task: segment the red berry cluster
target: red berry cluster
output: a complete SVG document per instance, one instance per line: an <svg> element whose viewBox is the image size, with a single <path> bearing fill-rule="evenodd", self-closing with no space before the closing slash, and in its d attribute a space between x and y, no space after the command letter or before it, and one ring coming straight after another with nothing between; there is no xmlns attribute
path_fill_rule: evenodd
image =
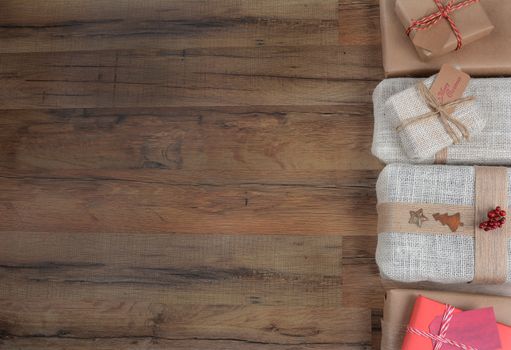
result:
<svg viewBox="0 0 511 350"><path fill-rule="evenodd" d="M487 231L494 230L501 227L505 224L506 220L505 215L506 217L506 212L507 211L501 210L500 206L497 206L494 210L490 210L487 215L488 216L488 220L481 223L480 223L479 227L480 229L484 229L484 231Z"/></svg>

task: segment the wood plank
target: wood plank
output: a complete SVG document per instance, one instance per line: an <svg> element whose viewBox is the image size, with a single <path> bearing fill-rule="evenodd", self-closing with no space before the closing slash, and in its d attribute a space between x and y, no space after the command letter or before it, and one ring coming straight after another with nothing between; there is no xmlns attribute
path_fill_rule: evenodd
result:
<svg viewBox="0 0 511 350"><path fill-rule="evenodd" d="M275 345L293 344L300 346L330 345L348 349L364 349L371 345L370 309L341 307L341 237L245 236L114 234L7 233L2 234L5 242L0 248L0 331L4 344L34 346L45 342L76 346L75 340L101 343L117 338L121 342L151 338L157 342L175 340L205 341L199 346L231 342L235 344L268 344L270 350Z"/></svg>
<svg viewBox="0 0 511 350"><path fill-rule="evenodd" d="M218 306L157 304L140 300L103 301L94 299L86 302L67 302L55 298L51 301L40 299L1 302L2 307L1 316L5 321L2 330L4 337L24 337L37 336L41 337L89 339L100 338L136 338L151 337L167 340L236 340L242 342L255 342L263 344L350 344L360 346L371 344L370 311L363 309L345 309L338 307L329 308L253 306Z"/></svg>
<svg viewBox="0 0 511 350"><path fill-rule="evenodd" d="M224 185L168 184L160 182L129 181L104 179L20 178L4 177L0 184L0 231L67 232L195 233L258 234L310 234L363 235L376 230L376 218L374 188L349 185L341 188L306 186L268 185Z"/></svg>
<svg viewBox="0 0 511 350"><path fill-rule="evenodd" d="M379 0L360 0L356 1L348 0L339 0L339 42L342 44L366 45L381 44L380 25Z"/></svg>
<svg viewBox="0 0 511 350"><path fill-rule="evenodd" d="M371 159L376 170L382 166L369 155L370 128L360 128L358 123L362 117L370 124L366 108L355 107L344 112L335 107L320 109L319 115L306 108L282 113L270 108L255 107L244 109L147 110L139 111L127 110L5 111L0 136L6 146L0 154L0 163L7 168L0 172L5 181L3 214L5 218L0 226L6 230L62 232L63 212L69 219L69 230L108 232L122 232L265 233L360 233L362 229L354 223L361 218L374 216L374 187L377 171L340 171L335 169L366 167ZM311 160L301 165L300 161L307 152ZM106 198L102 191L112 194Z"/></svg>
<svg viewBox="0 0 511 350"><path fill-rule="evenodd" d="M371 105L352 106L284 107L180 108L65 110L0 110L0 141L3 146L0 150L0 167L12 170L12 176L24 171L39 172L49 177L49 171L86 176L86 172L99 176L116 175L123 178L129 174L141 175L141 179L179 183L188 182L223 184L230 183L305 184L329 186L343 183L374 182L376 172L383 167L370 153L372 134ZM362 170L367 172L354 172L350 175L351 170Z"/></svg>
<svg viewBox="0 0 511 350"><path fill-rule="evenodd" d="M351 265L343 265L343 273L345 273L343 280L343 287L346 292L346 296L343 299L343 305L361 305L375 309L383 308L385 290L382 283L377 265L374 263L369 264ZM406 288L406 286L401 287Z"/></svg>
<svg viewBox="0 0 511 350"><path fill-rule="evenodd" d="M86 233L36 233L2 232L3 243L0 248L0 298L8 299L14 295L22 300L43 297L48 299L65 297L70 300L78 301L89 298L112 300L123 297L156 302L181 304L238 305L251 304L331 307L341 305L341 236L318 237L281 235L277 236L253 236L150 234L145 232L136 234L95 234L91 229Z"/></svg>
<svg viewBox="0 0 511 350"><path fill-rule="evenodd" d="M345 294L343 296L343 305L348 305L372 308L373 309L382 309L385 292L380 279L379 272L374 256L376 248L377 240L376 234L356 237L352 236L344 237L343 246L343 290Z"/></svg>
<svg viewBox="0 0 511 350"><path fill-rule="evenodd" d="M372 116L371 92L382 77L377 0L293 0L285 1L263 0L124 0L120 2L99 0L4 0L0 4L0 192L0 349L121 349L360 350L378 349L380 308L386 282L381 283L374 260L376 223L374 183L382 165L370 155Z"/></svg>
<svg viewBox="0 0 511 350"><path fill-rule="evenodd" d="M368 350L372 348L366 345L348 344L305 344L301 345L265 344L254 342L226 340L215 341L205 340L169 340L150 338L138 338L134 337L126 339L76 339L36 337L24 338L15 337L4 340L0 339L0 345L6 349L27 350L82 350L86 349L107 350L116 350L120 349L131 350L229 350L233 349L240 350L296 350L300 349L311 350Z"/></svg>
<svg viewBox="0 0 511 350"><path fill-rule="evenodd" d="M380 350L382 334L381 320L383 319L383 310L381 309L372 309L371 312L371 316L372 324L371 328L372 338L372 349L375 350Z"/></svg>
<svg viewBox="0 0 511 350"><path fill-rule="evenodd" d="M87 52L0 54L0 103L4 109L41 108L151 107L188 106L290 105L335 105L359 103L370 103L372 91L382 75L380 59L374 59L374 47L357 47L353 49L335 46L310 46L306 47L276 47L169 50L123 50Z"/></svg>
<svg viewBox="0 0 511 350"><path fill-rule="evenodd" d="M177 49L199 47L252 47L265 45L278 46L317 44L334 44L337 38L338 24L336 14L337 0L300 0L286 1L260 0L255 3L250 0L165 0L134 0L114 1L92 0L83 1L71 0L5 0L0 3L0 35L2 42L1 52L16 52L94 50L134 48L172 48Z"/></svg>

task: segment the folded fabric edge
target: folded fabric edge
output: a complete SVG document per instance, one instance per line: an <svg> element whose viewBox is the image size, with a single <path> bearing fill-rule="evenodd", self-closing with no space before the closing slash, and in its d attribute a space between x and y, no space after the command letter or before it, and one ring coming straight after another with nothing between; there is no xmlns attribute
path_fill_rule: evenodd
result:
<svg viewBox="0 0 511 350"><path fill-rule="evenodd" d="M470 251L470 248L463 252L460 248L459 242L465 241L468 242L467 247L473 247L474 241L473 237L465 235L426 234L395 232L380 232L378 235L378 242L375 255L375 260L382 278L394 281L407 283L426 282L432 282L446 284L471 283L474 278L474 250ZM414 274L408 267L405 274L400 274L400 265L395 262L399 257L404 258L409 257L415 261L417 257L412 251L408 251L398 244L390 252L381 246L388 246L388 242L394 241L399 242L406 235L407 242L411 242L415 239L432 240L432 246L437 246L435 240L445 238L444 244L454 237L458 242L454 243L450 242L452 246L459 249L451 249L458 254L464 253L466 255L460 257L460 260L466 259L468 269L464 273L462 277L450 276L438 278L438 273L437 269L430 277L424 270L418 267L416 271L421 273ZM511 238L508 241L508 265L511 266ZM511 283L511 268L507 275L507 283ZM420 248L423 252L424 247Z"/></svg>

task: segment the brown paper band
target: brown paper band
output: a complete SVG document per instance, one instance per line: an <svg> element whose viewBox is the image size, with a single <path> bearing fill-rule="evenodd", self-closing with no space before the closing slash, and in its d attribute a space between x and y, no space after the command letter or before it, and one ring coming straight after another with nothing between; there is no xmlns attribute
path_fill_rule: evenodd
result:
<svg viewBox="0 0 511 350"><path fill-rule="evenodd" d="M508 227L510 223L504 225L502 229L487 231L479 229L479 223L486 220L488 211L500 206L509 212L507 194L508 190L507 169L503 167L475 167L475 206L468 206L437 204L411 203L382 203L377 206L378 214L378 232L393 232L425 234L453 234L474 236L474 257L475 261L473 283L488 284L501 284L506 282L508 267L508 243L511 236L511 231ZM409 222L411 211L417 211L421 209L427 220L422 222L421 227ZM452 222L445 218L456 216L460 217L459 224L453 232ZM441 218L434 214L440 214Z"/></svg>
<svg viewBox="0 0 511 350"><path fill-rule="evenodd" d="M505 283L507 279L508 263L508 244L509 232L508 228L509 224L505 224L502 228L486 232L475 225L475 250L474 283L487 284L500 284ZM508 190L507 169L503 167L475 167L475 221L478 222L486 220L488 211L498 206L506 209L508 205Z"/></svg>
<svg viewBox="0 0 511 350"><path fill-rule="evenodd" d="M433 214L446 214L451 215L460 214L462 226L461 224L454 234L474 235L474 208L471 206L465 206L434 204L402 203L382 203L377 206L378 216L378 232L396 232L426 234L453 234L450 227L441 223L433 218ZM428 221L424 221L421 227L409 223L410 211L416 211L423 208L424 216L428 217Z"/></svg>
<svg viewBox="0 0 511 350"><path fill-rule="evenodd" d="M447 147L439 151L435 154L435 159L434 164L446 164L447 162L448 153L448 149Z"/></svg>

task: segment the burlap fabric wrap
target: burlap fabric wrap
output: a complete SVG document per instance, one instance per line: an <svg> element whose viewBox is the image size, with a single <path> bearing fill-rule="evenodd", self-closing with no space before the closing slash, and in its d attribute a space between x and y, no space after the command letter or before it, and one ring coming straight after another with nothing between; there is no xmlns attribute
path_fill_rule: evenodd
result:
<svg viewBox="0 0 511 350"><path fill-rule="evenodd" d="M463 227L453 233L448 228L430 217L427 223L429 229L419 233L414 226L404 224L397 232L382 230L379 216L379 230L376 260L383 277L399 281L408 282L430 281L445 283L454 283L473 282L475 275L475 258L479 248L475 247L474 228L478 219L474 219L476 190L475 180L476 168L471 166L457 166L431 165L419 166L407 164L390 164L382 171L377 182L378 211L380 216L383 208L396 205L404 207L402 216L389 221L408 220L408 210L416 210L422 207L439 205L446 208L465 208L473 214L462 214ZM498 283L511 282L510 259L511 246L508 229L506 236L501 237L500 247L504 254L499 258L489 256L489 262L483 262L483 267L493 268L504 265L503 280ZM506 182L507 190L497 189L496 193L508 198L511 194L509 187L511 171L504 168L498 168ZM486 233L483 237L493 238L494 231ZM494 181L485 182L491 187ZM486 190L479 192L484 195ZM486 213L486 207L482 216Z"/></svg>
<svg viewBox="0 0 511 350"><path fill-rule="evenodd" d="M450 114L453 120L458 122L467 129L468 135L463 135L459 127L449 121L444 122L449 125L453 134L451 137L438 116L432 115L426 119L419 120L415 119L432 111L431 107L427 105L425 95L420 93L418 84L422 84L427 88L423 90L429 91L435 77L431 77L423 81L390 97L385 103L385 108L388 114L390 121L394 128L400 127L411 120L415 121L397 130L400 138L402 147L409 158L420 160L434 155L439 151L453 143L457 143L470 135L475 135L481 131L485 125L486 118L481 115L476 102L472 101L458 105ZM471 96L465 91L463 97Z"/></svg>
<svg viewBox="0 0 511 350"><path fill-rule="evenodd" d="M446 164L488 164L511 165L511 113L511 78L482 78L480 79L471 79L465 94L476 96L476 105L479 109L481 114L486 120L486 125L479 133L473 132L469 141L463 141L459 144L447 146ZM436 155L431 155L423 159L410 158L405 151L399 134L396 130L396 119L395 108L389 102L390 97L400 92L414 87L422 79L408 78L398 78L394 79L386 79L379 84L373 93L374 115L375 120L372 153L386 164L401 162L420 164L434 164Z"/></svg>

